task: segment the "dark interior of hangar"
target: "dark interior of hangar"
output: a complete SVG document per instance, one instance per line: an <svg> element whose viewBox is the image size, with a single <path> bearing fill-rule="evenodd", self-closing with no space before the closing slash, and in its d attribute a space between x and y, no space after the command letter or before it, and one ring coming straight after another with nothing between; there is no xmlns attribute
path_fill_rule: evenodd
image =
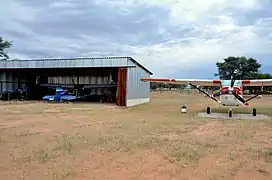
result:
<svg viewBox="0 0 272 180"><path fill-rule="evenodd" d="M25 98L28 100L42 100L44 96L50 95L55 96L56 92L56 89L61 87L64 91L66 93L70 95L76 96L78 101L104 102L107 103L115 103L120 106L125 106L126 88L126 76L127 71L126 68L60 68L56 69L28 69L15 70L7 72L13 75L12 82L6 82L12 84L8 90L15 89L14 83L19 85L15 86L22 89L27 87L27 94Z"/></svg>

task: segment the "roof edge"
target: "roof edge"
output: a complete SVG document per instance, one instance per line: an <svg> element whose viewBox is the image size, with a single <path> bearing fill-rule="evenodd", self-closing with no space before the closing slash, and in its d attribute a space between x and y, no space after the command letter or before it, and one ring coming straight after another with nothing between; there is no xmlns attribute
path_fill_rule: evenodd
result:
<svg viewBox="0 0 272 180"><path fill-rule="evenodd" d="M136 64L140 67L142 68L151 75L153 75L153 73L145 67L142 65L137 61L131 57L128 57L128 59L132 61L132 62Z"/></svg>
<svg viewBox="0 0 272 180"><path fill-rule="evenodd" d="M66 60L70 60L72 59L74 60L91 59L119 59L124 58L130 60L137 65L142 68L151 75L153 75L153 73L133 58L128 56L101 56L97 57L77 57L61 58L48 58L32 59L4 59L0 61L37 61L54 60L52 61L57 60L59 61L64 60L62 61Z"/></svg>
<svg viewBox="0 0 272 180"><path fill-rule="evenodd" d="M59 58L47 58L31 59L4 59L1 61L38 61L53 60L71 60L71 59L75 60L90 59L122 59L120 58L124 59L122 58L128 59L126 58L130 58L132 57L122 56L118 57L120 56L101 56L99 57L75 57Z"/></svg>

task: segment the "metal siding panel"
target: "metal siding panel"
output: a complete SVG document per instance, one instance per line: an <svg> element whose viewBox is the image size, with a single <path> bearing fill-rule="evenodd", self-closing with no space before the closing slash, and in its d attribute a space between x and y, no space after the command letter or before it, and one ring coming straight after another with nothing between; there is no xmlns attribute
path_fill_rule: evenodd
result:
<svg viewBox="0 0 272 180"><path fill-rule="evenodd" d="M149 98L150 94L150 83L148 83L140 81L140 78L149 77L150 77L150 74L148 73L140 67L137 66L136 68L129 68L128 70L127 89L127 100L134 99Z"/></svg>
<svg viewBox="0 0 272 180"><path fill-rule="evenodd" d="M95 76L91 76L91 83L89 84L96 84L96 77Z"/></svg>
<svg viewBox="0 0 272 180"><path fill-rule="evenodd" d="M22 89L24 88L26 80L25 76L21 75L19 77L19 82L23 82L20 84L19 83L19 88Z"/></svg>
<svg viewBox="0 0 272 180"><path fill-rule="evenodd" d="M78 80L77 76L73 75L75 76L68 76L67 79L67 84L73 84L73 80L75 84L78 84Z"/></svg>
<svg viewBox="0 0 272 180"><path fill-rule="evenodd" d="M84 76L79 76L79 84L84 84Z"/></svg>
<svg viewBox="0 0 272 180"><path fill-rule="evenodd" d="M12 75L9 71L9 73L7 73L7 80L8 82L12 82L13 78L12 80ZM12 90L12 83L7 83L7 90Z"/></svg>
<svg viewBox="0 0 272 180"><path fill-rule="evenodd" d="M67 67L65 68L82 67L125 67L129 65L131 65L135 66L135 64L127 58L125 57L117 57L113 58L86 58L56 59L51 59L31 60L14 60L0 61L0 67L3 68L11 69L16 68L60 68Z"/></svg>
<svg viewBox="0 0 272 180"><path fill-rule="evenodd" d="M48 83L59 84L59 83L62 84L71 84L73 83L72 79L73 79L75 84L77 84L77 77L75 76L48 76ZM88 84L88 77L82 76L80 76L79 79L79 84Z"/></svg>
<svg viewBox="0 0 272 180"><path fill-rule="evenodd" d="M37 67L43 67L44 65L44 61L37 61L36 66Z"/></svg>
<svg viewBox="0 0 272 180"><path fill-rule="evenodd" d="M1 90L0 88L1 92L3 92L7 90L6 85L6 83L2 82L1 83ZM1 77L0 75L1 80L0 78L1 81L6 81L6 72L1 72Z"/></svg>
<svg viewBox="0 0 272 180"><path fill-rule="evenodd" d="M14 82L12 85L12 89L18 89L18 76L16 74L12 74L12 82Z"/></svg>

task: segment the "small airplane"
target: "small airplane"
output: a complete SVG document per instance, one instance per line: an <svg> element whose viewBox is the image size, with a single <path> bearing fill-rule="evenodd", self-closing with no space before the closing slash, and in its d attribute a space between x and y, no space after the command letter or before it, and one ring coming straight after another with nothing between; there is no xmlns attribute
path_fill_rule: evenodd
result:
<svg viewBox="0 0 272 180"><path fill-rule="evenodd" d="M259 86L263 88L265 86L272 86L272 79L265 79L243 80L236 80L236 78L237 70L235 70L230 80L221 80L199 79L180 79L158 78L142 78L139 80L146 82L153 82L173 84L188 84L195 88L211 99L224 106L228 106L229 108L228 114L230 118L231 116L232 118L232 107L237 106L243 105L248 107L249 103L248 102L262 94L263 89L257 94L250 98L246 100L243 97L243 86ZM212 95L210 95L204 91L199 88L199 86L216 86L220 87L219 97L219 101ZM257 113L256 108L253 108L252 111L253 116L256 116ZM207 114L211 114L211 108L207 106Z"/></svg>
<svg viewBox="0 0 272 180"><path fill-rule="evenodd" d="M64 86L60 85L56 84L56 85L45 84L41 84L40 86L44 86L52 88L56 88L55 95L47 95L42 98L42 100L51 101L73 101L81 99L85 99L85 96L79 96L79 91L84 89L84 85L75 84L73 79L72 78L73 86L68 86L73 89L69 91L74 93L71 94L67 89L62 88L67 86L65 84Z"/></svg>
<svg viewBox="0 0 272 180"><path fill-rule="evenodd" d="M104 88L108 88L117 87L117 85L116 83L106 84L75 84L74 80L72 78L72 84L61 85L59 84L40 84L40 86L45 87L54 88L56 89L55 93L56 91L55 95L47 95L43 97L42 96L42 100L49 101L57 101L57 102L61 101L65 102L72 101L79 101L85 100L90 96L92 95L88 94L84 94L83 90L85 89ZM68 89L69 87L71 93L69 93L69 91L64 89L64 87Z"/></svg>
<svg viewBox="0 0 272 180"><path fill-rule="evenodd" d="M60 86L61 87L56 87L56 94L54 95L47 95L42 98L42 100L51 101L60 101L62 96L67 95L65 92L65 90Z"/></svg>

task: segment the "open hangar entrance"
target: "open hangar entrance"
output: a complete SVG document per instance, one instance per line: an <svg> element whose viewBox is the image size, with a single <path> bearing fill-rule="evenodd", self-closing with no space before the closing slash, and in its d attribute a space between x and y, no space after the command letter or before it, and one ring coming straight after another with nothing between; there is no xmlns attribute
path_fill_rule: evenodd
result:
<svg viewBox="0 0 272 180"><path fill-rule="evenodd" d="M24 89L25 86L27 86L27 100L41 100L43 96L50 95L55 95L57 87L62 87L70 93L75 94L74 90L78 90L77 96L83 96L86 98L79 100L82 101L91 102L114 103L119 106L126 106L126 88L127 72L127 68L121 67L117 67L103 68L97 67L99 68L59 68L37 69L14 69L6 71L6 74L10 76L9 81L1 81L1 86L4 82L6 86L6 90Z"/></svg>
<svg viewBox="0 0 272 180"><path fill-rule="evenodd" d="M150 83L140 81L141 78L149 78L153 73L139 63L131 57L87 57L83 58L41 59L17 60L6 60L0 61L0 74L1 92L5 91L9 93L16 88L27 89L26 96L28 100L47 100L51 101L68 100L75 100L82 99L82 95L67 94L68 90L82 89L83 90L79 93L87 95L84 100L93 101L106 101L107 98L104 95L110 92L112 96L111 102L120 106L124 106L128 107L149 102L150 100Z"/></svg>

